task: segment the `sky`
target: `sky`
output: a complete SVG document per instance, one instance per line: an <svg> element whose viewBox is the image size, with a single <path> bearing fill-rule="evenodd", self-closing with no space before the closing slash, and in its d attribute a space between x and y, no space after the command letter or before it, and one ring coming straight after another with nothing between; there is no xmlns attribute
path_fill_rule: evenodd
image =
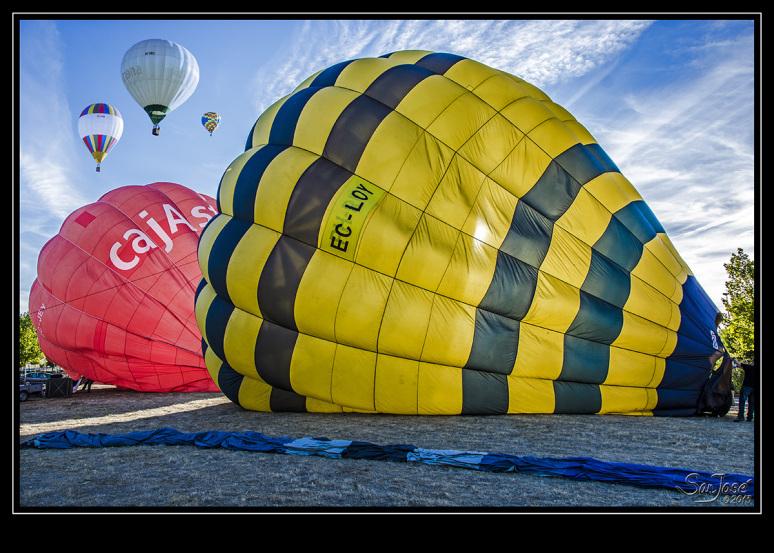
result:
<svg viewBox="0 0 774 553"><path fill-rule="evenodd" d="M25 20L20 22L19 63L19 309L26 312L40 248L57 233L67 214L119 186L170 180L215 197L222 172L244 149L245 140L259 114L314 72L340 61L409 49L453 52L527 79L572 113L588 129L649 204L680 253L719 309L726 276L723 264L740 247L754 258L754 28L752 20L364 20L325 20ZM146 38L164 38L182 44L197 57L201 78L194 95L162 121L160 137L151 136L151 121L122 85L120 63L126 49ZM77 134L77 119L84 106L103 101L118 107L125 121L124 134L96 174L93 160ZM199 120L205 111L218 111L223 120L211 138Z"/></svg>

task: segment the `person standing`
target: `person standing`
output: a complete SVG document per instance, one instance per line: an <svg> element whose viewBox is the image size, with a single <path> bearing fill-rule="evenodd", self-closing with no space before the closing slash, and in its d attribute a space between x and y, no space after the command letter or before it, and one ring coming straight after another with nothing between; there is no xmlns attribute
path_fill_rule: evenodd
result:
<svg viewBox="0 0 774 553"><path fill-rule="evenodd" d="M82 391L86 391L89 392L91 391L91 387L94 381L90 379L86 378L83 382L83 386Z"/></svg>
<svg viewBox="0 0 774 553"><path fill-rule="evenodd" d="M739 408L737 417L734 422L740 422L745 420L745 404L747 404L747 412L746 421L753 421L757 401L758 379L758 373L754 361L752 364L748 363L742 363L741 366L744 372L744 376L739 399Z"/></svg>

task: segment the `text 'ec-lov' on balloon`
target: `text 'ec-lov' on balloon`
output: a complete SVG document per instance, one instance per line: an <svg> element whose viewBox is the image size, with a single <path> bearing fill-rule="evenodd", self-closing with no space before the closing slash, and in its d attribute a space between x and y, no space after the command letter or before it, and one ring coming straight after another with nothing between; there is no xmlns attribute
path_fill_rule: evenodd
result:
<svg viewBox="0 0 774 553"><path fill-rule="evenodd" d="M261 114L248 136L245 151L225 170L218 191L219 213L202 233L198 253L203 279L196 293L196 312L208 368L224 394L244 408L261 411L366 412L405 414L613 413L648 415L691 415L720 348L715 322L717 311L643 199L585 127L538 88L517 77L455 54L402 50L382 57L347 60L315 73Z"/></svg>

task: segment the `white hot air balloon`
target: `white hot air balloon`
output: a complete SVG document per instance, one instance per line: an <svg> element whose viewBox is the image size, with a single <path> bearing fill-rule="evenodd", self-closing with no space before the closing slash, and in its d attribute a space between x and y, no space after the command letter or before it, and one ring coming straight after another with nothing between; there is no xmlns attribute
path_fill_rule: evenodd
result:
<svg viewBox="0 0 774 553"><path fill-rule="evenodd" d="M114 106L104 103L95 103L88 106L83 110L78 121L78 128L81 138L97 164L96 171L100 173L100 164L112 148L121 138L123 131L123 120L121 114Z"/></svg>
<svg viewBox="0 0 774 553"><path fill-rule="evenodd" d="M124 55L121 66L122 81L132 96L148 114L154 125L153 134L158 135L160 121L170 112L185 102L194 92L199 80L199 68L195 57L184 47L177 43L162 39L148 39L134 44Z"/></svg>

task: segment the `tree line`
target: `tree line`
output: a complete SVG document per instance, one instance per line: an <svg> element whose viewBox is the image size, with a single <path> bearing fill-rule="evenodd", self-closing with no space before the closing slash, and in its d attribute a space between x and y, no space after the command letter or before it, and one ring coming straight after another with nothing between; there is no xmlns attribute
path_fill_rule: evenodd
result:
<svg viewBox="0 0 774 553"><path fill-rule="evenodd" d="M755 344L754 340L755 320L755 268L754 261L746 254L742 248L738 248L736 252L731 255L729 262L724 264L728 279L725 283L726 291L723 295L722 301L724 310L722 322L719 327L720 336L728 353L739 361L745 363L753 363L755 359ZM739 369L734 369L732 379L734 390L739 390L743 376Z"/></svg>

